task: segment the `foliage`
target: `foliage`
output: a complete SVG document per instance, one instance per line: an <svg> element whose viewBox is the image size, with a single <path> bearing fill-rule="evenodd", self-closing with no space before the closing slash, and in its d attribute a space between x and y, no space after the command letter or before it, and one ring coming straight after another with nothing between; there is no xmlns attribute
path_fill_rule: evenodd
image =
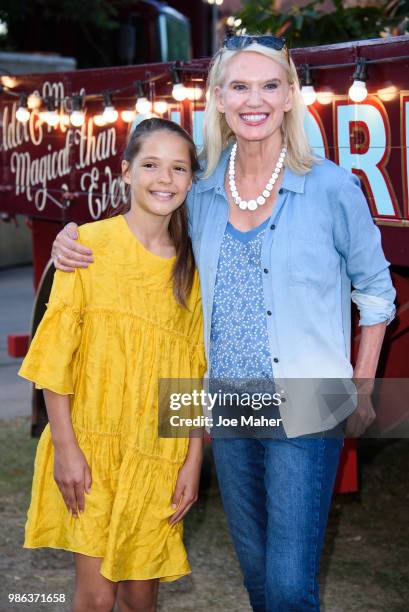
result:
<svg viewBox="0 0 409 612"><path fill-rule="evenodd" d="M243 0L244 8L238 16L242 21L241 27L245 27L248 32L271 33L285 36L290 46L310 46L322 44L326 44L379 37L382 32L388 33L399 24L407 13L409 0L399 0L385 1L376 6L357 7L344 7L341 0L332 0L333 8L332 12L323 12L322 7L324 0L312 0L304 6L293 5L288 12L284 13L274 8L274 3L270 0Z"/></svg>
<svg viewBox="0 0 409 612"><path fill-rule="evenodd" d="M114 2L107 0L20 0L2 0L0 11L0 19L8 24L17 22L26 23L33 17L41 14L42 19L55 22L66 21L77 23L87 23L102 29L108 29L116 26L115 17L117 13Z"/></svg>

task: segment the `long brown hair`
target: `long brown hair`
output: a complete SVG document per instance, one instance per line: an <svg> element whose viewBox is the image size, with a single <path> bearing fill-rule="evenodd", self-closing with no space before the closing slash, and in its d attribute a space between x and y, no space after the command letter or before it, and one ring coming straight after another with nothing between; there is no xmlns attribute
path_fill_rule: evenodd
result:
<svg viewBox="0 0 409 612"><path fill-rule="evenodd" d="M176 260L172 270L173 293L177 302L186 308L186 300L192 288L195 266L193 251L190 237L188 233L187 207L185 201L181 206L172 213L169 225L169 233L176 249ZM192 173L194 178L195 173L199 170L199 163L195 145L189 133L176 123L165 119L155 117L144 120L135 127L130 136L122 158L127 161L130 166L135 158L139 153L144 143L149 136L159 131L168 131L176 134L185 140L188 145ZM128 212L131 206L131 198L129 193L126 202L120 204L112 210L110 217Z"/></svg>

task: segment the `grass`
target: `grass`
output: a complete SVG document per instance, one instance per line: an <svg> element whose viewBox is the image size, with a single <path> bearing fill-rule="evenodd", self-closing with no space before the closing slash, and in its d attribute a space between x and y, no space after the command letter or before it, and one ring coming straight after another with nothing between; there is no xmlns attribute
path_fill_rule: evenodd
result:
<svg viewBox="0 0 409 612"><path fill-rule="evenodd" d="M333 500L322 561L321 592L325 612L405 612L409 607L409 543L408 508L409 440L364 440L360 442L361 488L359 494L336 496ZM0 610L22 610L23 603L12 607L7 603L7 594L15 592L66 593L68 603L73 599L73 568L70 554L49 549L30 551L21 548L27 506L29 502L34 454L37 441L29 438L30 424L28 419L17 419L1 423L0 434L0 573ZM251 612L228 532L218 493L216 480L209 457L200 499L185 521L185 538L193 573L179 581L162 585L159 610L169 612L222 612ZM53 608L53 604L30 604L31 611L61 612L72 609L69 603Z"/></svg>

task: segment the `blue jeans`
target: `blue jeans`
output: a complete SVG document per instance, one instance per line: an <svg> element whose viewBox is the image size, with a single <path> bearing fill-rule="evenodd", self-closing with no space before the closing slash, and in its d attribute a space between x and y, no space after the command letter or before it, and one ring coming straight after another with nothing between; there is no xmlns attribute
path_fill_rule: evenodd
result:
<svg viewBox="0 0 409 612"><path fill-rule="evenodd" d="M318 578L320 557L336 473L344 437L326 437L304 437L288 439L213 438L212 445L220 491L229 527L254 612L303 612L320 610Z"/></svg>

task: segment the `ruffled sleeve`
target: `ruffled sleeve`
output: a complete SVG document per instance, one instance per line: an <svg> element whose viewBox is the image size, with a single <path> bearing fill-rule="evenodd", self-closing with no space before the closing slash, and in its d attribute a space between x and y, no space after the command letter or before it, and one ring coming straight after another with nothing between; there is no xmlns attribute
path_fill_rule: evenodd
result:
<svg viewBox="0 0 409 612"><path fill-rule="evenodd" d="M19 371L19 375L35 383L37 388L45 388L62 395L74 394L73 375L73 360L81 340L81 333L83 302L83 289L80 273L77 269L72 273L67 273L56 270L47 309L31 343L28 353Z"/></svg>

